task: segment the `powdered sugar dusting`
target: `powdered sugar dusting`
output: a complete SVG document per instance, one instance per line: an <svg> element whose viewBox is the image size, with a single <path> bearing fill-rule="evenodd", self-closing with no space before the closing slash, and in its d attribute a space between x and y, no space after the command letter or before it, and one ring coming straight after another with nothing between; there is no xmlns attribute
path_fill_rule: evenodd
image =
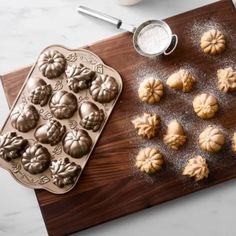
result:
<svg viewBox="0 0 236 236"><path fill-rule="evenodd" d="M215 19L206 20L197 20L193 25L187 24L184 33L189 36L187 48L183 53L183 57L178 59L166 58L161 57L144 63L136 68L130 96L137 103L138 108L135 112L129 119L133 119L141 115L145 112L158 114L161 119L161 125L159 133L154 139L146 140L139 137L134 129L128 135L137 148L135 153L130 153L130 161L132 168L133 175L137 178L142 179L146 182L152 184L156 184L166 179L175 177L181 180L186 188L198 188L211 179L211 174L207 180L196 183L181 175L187 160L197 155L201 155L207 159L210 167L210 173L235 165L236 161L231 150L231 138L233 134L232 124L226 125L222 122L222 118L226 116L230 118L232 108L232 104L236 104L236 99L235 94L225 94L218 90L217 85L217 70L223 68L231 66L235 69L234 55L235 47L234 39L235 35L231 34L231 29L228 24L221 23ZM136 156L141 148L154 147L160 150L164 154L165 164L161 171L154 175L150 176L145 174L141 174L134 166ZM200 150L198 143L198 135L209 125L217 126L226 136L226 143L221 151L215 154L210 154ZM217 29L221 31L225 34L227 41L227 49L223 54L216 56L205 55L200 48L200 39L202 34L211 29ZM161 100L157 105L149 105L141 102L138 96L138 88L140 83L145 79L151 77L160 79L164 85L164 95ZM216 97L219 103L220 109L216 116L212 119L208 120L202 120L193 112L192 102L195 96L201 93L210 93ZM173 119L177 119L183 126L188 138L186 144L178 151L172 150L162 142L168 123ZM186 69L195 77L196 81L190 93L185 93L169 88L166 84L167 77L180 69ZM191 49L200 55L196 60L191 60ZM202 65L208 63L208 68Z"/></svg>
<svg viewBox="0 0 236 236"><path fill-rule="evenodd" d="M169 35L165 29L158 24L151 23L142 29L138 36L138 42L137 42L139 46L142 51L148 54L155 54L160 52L164 50L168 45L170 35Z"/></svg>

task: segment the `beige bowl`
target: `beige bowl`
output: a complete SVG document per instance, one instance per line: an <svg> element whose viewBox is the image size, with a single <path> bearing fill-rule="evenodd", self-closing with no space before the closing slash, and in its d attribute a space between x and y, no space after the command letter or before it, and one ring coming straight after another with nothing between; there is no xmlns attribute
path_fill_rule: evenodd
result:
<svg viewBox="0 0 236 236"><path fill-rule="evenodd" d="M118 0L118 3L121 5L126 5L127 6L134 5L140 2L142 0Z"/></svg>

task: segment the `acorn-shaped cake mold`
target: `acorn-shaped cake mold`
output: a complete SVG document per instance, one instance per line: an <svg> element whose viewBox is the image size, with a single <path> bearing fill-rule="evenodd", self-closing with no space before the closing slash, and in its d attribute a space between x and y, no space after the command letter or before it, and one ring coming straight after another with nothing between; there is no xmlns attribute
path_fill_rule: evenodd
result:
<svg viewBox="0 0 236 236"><path fill-rule="evenodd" d="M8 132L8 133L0 135L0 158L1 158L8 162L14 159L21 157L22 153L27 145L28 143L28 141L22 137L17 135L16 132Z"/></svg>
<svg viewBox="0 0 236 236"><path fill-rule="evenodd" d="M72 117L77 109L78 105L77 103L77 99L75 95L66 91L62 90L54 93L49 102L49 107L53 115L58 119L67 119Z"/></svg>
<svg viewBox="0 0 236 236"><path fill-rule="evenodd" d="M77 65L67 66L66 73L67 77L67 81L69 89L76 93L77 93L81 90L86 89L89 87L90 80L91 81L95 75L95 72L90 69L86 67L82 64Z"/></svg>
<svg viewBox="0 0 236 236"><path fill-rule="evenodd" d="M45 124L42 125L37 128L34 134L36 140L44 144L49 144L52 146L56 145L57 144L61 141L62 137L65 133L66 132L66 128L63 124L63 127L60 122L54 119L53 119L51 120L50 120Z"/></svg>
<svg viewBox="0 0 236 236"><path fill-rule="evenodd" d="M79 107L79 115L81 119L80 124L82 127L88 130L92 130L95 132L99 129L104 120L105 115L103 110L98 108L94 103L87 101L88 102L83 102Z"/></svg>
<svg viewBox="0 0 236 236"><path fill-rule="evenodd" d="M63 142L63 148L64 152L74 158L82 158L82 157L90 152L92 145L92 140L88 133L84 130L80 129L76 130L72 130L67 132L63 138L62 144Z"/></svg>
<svg viewBox="0 0 236 236"><path fill-rule="evenodd" d="M29 97L28 97L30 102L36 105L45 106L47 103L52 93L52 89L51 85L46 83L43 79L37 78L30 78L27 84L27 89L29 93Z"/></svg>
<svg viewBox="0 0 236 236"><path fill-rule="evenodd" d="M65 159L61 159L53 160L50 166L50 170L52 174L52 180L53 184L54 184L60 188L62 188L68 185L71 185L75 183L78 177L81 170L81 167L74 162L70 162L68 158L63 158Z"/></svg>
<svg viewBox="0 0 236 236"><path fill-rule="evenodd" d="M48 168L50 164L51 156L49 152L46 148L39 144L36 143L26 149L22 156L22 164L25 170L31 174L38 174L43 172Z"/></svg>
<svg viewBox="0 0 236 236"><path fill-rule="evenodd" d="M25 104L21 104L15 108L12 112L10 118L12 127L16 129L21 132L27 132L36 127L40 117L38 112L36 108L32 105Z"/></svg>
<svg viewBox="0 0 236 236"><path fill-rule="evenodd" d="M65 57L61 53L56 50L50 50L43 52L40 56L38 60L38 67L43 76L48 78L49 79L57 78L58 77L65 72L66 65L66 61Z"/></svg>
<svg viewBox="0 0 236 236"><path fill-rule="evenodd" d="M100 103L108 103L112 101L118 94L119 90L119 87L115 79L115 78L112 77L108 75L98 75L92 82L90 87L89 90L89 91L91 95L94 100Z"/></svg>

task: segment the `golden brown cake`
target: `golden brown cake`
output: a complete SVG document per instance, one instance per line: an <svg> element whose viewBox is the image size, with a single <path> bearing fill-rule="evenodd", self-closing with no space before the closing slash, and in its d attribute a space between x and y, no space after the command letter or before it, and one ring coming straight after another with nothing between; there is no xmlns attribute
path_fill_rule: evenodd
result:
<svg viewBox="0 0 236 236"><path fill-rule="evenodd" d="M134 128L138 131L138 135L144 138L150 139L156 136L157 132L159 127L160 121L159 117L155 114L152 114L144 113L144 115L133 120L132 122L134 126Z"/></svg>
<svg viewBox="0 0 236 236"><path fill-rule="evenodd" d="M190 178L194 178L196 182L208 177L209 171L206 159L200 156L197 156L189 160L188 161L187 165L186 165L182 174L185 176L189 176Z"/></svg>
<svg viewBox="0 0 236 236"><path fill-rule="evenodd" d="M193 107L195 112L200 118L204 119L208 119L214 117L216 112L218 111L218 102L216 98L212 95L210 94L204 93L195 97L193 101Z"/></svg>
<svg viewBox="0 0 236 236"><path fill-rule="evenodd" d="M222 32L221 32L217 30L213 29L204 33L201 39L200 45L204 53L212 55L220 54L221 53L225 50L226 46L226 42L225 37Z"/></svg>
<svg viewBox="0 0 236 236"><path fill-rule="evenodd" d="M163 157L159 150L155 148L153 148L147 147L149 148L141 149L136 158L136 161L135 165L140 171L145 173L150 174L154 173L161 169L162 166L164 162Z"/></svg>
<svg viewBox="0 0 236 236"><path fill-rule="evenodd" d="M186 70L182 69L174 73L168 78L166 83L167 83L168 86L174 89L180 90L184 92L190 92L193 86L195 79L191 74L191 73Z"/></svg>
<svg viewBox="0 0 236 236"><path fill-rule="evenodd" d="M225 142L225 138L223 134L218 128L210 126L208 126L199 136L199 144L200 148L204 151L211 152L211 153L219 151L221 149Z"/></svg>
<svg viewBox="0 0 236 236"><path fill-rule="evenodd" d="M235 152L236 154L236 133L235 131L232 139L232 148L233 152Z"/></svg>
<svg viewBox="0 0 236 236"><path fill-rule="evenodd" d="M233 71L232 67L230 67L223 69L219 69L217 72L218 82L218 86L219 90L220 90L225 93L230 92L236 91L236 71Z"/></svg>
<svg viewBox="0 0 236 236"><path fill-rule="evenodd" d="M163 95L164 91L164 88L162 82L158 79L154 79L152 76L151 78L144 80L140 85L138 92L140 100L147 103L148 104L152 105L158 103Z"/></svg>
<svg viewBox="0 0 236 236"><path fill-rule="evenodd" d="M164 136L164 143L174 150L178 150L186 141L187 137L184 132L184 130L180 123L176 120L172 120L169 124L167 128L167 131L165 135Z"/></svg>

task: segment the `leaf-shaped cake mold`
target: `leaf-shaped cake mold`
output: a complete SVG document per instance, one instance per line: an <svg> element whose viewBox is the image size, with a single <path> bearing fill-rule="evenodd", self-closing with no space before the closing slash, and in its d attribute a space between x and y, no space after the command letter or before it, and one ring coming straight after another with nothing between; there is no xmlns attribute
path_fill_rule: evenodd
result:
<svg viewBox="0 0 236 236"><path fill-rule="evenodd" d="M28 143L28 141L22 137L17 135L16 132L8 132L8 133L0 135L0 158L1 158L8 162L17 158L21 157L22 154L24 150Z"/></svg>
<svg viewBox="0 0 236 236"><path fill-rule="evenodd" d="M79 174L81 170L81 167L75 163L74 162L70 162L68 158L64 158L64 159L53 160L50 166L50 168L52 176L52 182L57 186L60 188L62 188L68 185L70 185L74 184L77 179Z"/></svg>
<svg viewBox="0 0 236 236"><path fill-rule="evenodd" d="M67 78L67 82L69 89L76 93L77 93L81 90L86 89L89 87L89 84L95 75L95 72L90 69L86 67L82 64L77 65L67 66L66 72Z"/></svg>

